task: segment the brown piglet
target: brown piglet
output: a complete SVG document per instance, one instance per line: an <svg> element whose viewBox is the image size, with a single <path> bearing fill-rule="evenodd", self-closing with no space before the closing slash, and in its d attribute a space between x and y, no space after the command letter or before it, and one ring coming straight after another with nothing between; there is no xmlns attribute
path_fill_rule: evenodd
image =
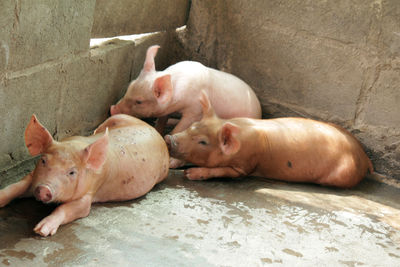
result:
<svg viewBox="0 0 400 267"><path fill-rule="evenodd" d="M227 120L221 119L216 115L204 91L200 101L202 106L203 114L202 120L193 124L183 132L172 135L167 135L165 139L169 147L171 156L193 163L200 167L188 168L184 173L190 180L202 180L214 177L236 177L249 175L258 176L293 182L305 182L344 188L353 187L361 181L368 171L373 172L372 164L357 139L344 129L336 125L303 118L283 118L262 120L245 118L236 118Z"/></svg>
<svg viewBox="0 0 400 267"><path fill-rule="evenodd" d="M163 139L155 129L140 120L127 115L120 114L108 119L96 129L93 135L87 137L75 136L64 139L59 142L54 140L50 134L33 115L25 131L25 143L32 156L41 155L34 170L18 182L0 190L0 207L7 205L13 198L34 196L37 200L47 203L61 203L52 213L37 224L33 231L43 236L55 234L59 226L88 215L91 208L91 204L95 202L122 201L137 198L147 193L158 183L167 177L169 166L169 157L167 147Z"/></svg>

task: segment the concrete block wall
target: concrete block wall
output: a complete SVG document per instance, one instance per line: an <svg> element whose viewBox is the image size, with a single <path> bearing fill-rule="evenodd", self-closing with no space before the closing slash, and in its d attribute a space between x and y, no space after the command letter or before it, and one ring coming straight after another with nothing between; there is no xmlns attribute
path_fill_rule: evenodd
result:
<svg viewBox="0 0 400 267"><path fill-rule="evenodd" d="M77 134L87 135L108 116L109 107L123 95L130 81L137 76L143 64L145 52L148 46L159 43L162 47L156 60L157 68L162 69L169 65L168 48L172 42L168 30L172 27L184 25L188 10L187 1L175 0L160 5L163 9L157 8L156 4L149 5L143 4L148 1L134 1L129 6L130 17L153 22L151 29L136 21L132 21L125 16L115 16L114 10L109 7L117 7L121 10L120 1L73 0L69 1L55 0L40 0L36 1L20 0L0 0L0 118L0 170L5 170L31 158L28 153L24 143L24 130L33 112L56 139ZM124 34L146 33L150 30L157 33L134 36L129 40L114 39L97 46L90 47L91 38L116 36ZM116 17L113 25L102 24L101 17ZM168 24L163 24L172 14L171 7L179 18ZM123 31L117 30L119 25L126 25ZM137 25L128 27L132 22ZM111 6L106 4L112 2Z"/></svg>
<svg viewBox="0 0 400 267"><path fill-rule="evenodd" d="M351 131L359 138L373 161L376 171L400 180L400 1L395 0L315 1L296 0L292 1L223 0L219 1L208 0L196 1L192 3L186 30L176 35L184 52L182 58L192 58L214 67L228 71L242 78L254 88L262 103L265 117L286 116L292 115L310 117L338 123Z"/></svg>

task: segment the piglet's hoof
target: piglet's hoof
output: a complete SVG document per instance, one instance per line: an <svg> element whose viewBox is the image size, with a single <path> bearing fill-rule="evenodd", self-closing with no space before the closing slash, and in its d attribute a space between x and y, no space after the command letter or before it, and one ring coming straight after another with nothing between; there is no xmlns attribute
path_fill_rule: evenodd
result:
<svg viewBox="0 0 400 267"><path fill-rule="evenodd" d="M181 160L174 158L171 157L170 160L169 167L173 169L181 167L185 165L185 162Z"/></svg>
<svg viewBox="0 0 400 267"><path fill-rule="evenodd" d="M44 237L48 236L49 235L53 235L56 233L59 226L60 225L56 219L51 216L48 216L41 221L35 226L34 231L38 234Z"/></svg>
<svg viewBox="0 0 400 267"><path fill-rule="evenodd" d="M6 197L5 193L4 193L0 191L0 208L1 208L7 205L10 201L11 200L7 197Z"/></svg>
<svg viewBox="0 0 400 267"><path fill-rule="evenodd" d="M185 178L186 177L190 180L203 180L207 179L206 177L208 170L207 172L207 168L190 168L184 171Z"/></svg>

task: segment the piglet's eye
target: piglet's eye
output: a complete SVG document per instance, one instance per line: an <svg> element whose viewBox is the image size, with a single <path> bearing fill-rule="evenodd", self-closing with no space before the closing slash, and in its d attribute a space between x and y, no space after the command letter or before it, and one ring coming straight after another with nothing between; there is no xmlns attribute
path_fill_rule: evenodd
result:
<svg viewBox="0 0 400 267"><path fill-rule="evenodd" d="M44 166L46 163L46 159L45 158L41 158L41 162Z"/></svg>
<svg viewBox="0 0 400 267"><path fill-rule="evenodd" d="M69 176L75 176L77 172L75 171L77 170L70 170L68 173Z"/></svg>
<svg viewBox="0 0 400 267"><path fill-rule="evenodd" d="M202 140L198 142L198 144L205 145L207 145L207 142L203 140Z"/></svg>
<svg viewBox="0 0 400 267"><path fill-rule="evenodd" d="M142 102L141 100L136 100L135 103L139 105L143 103Z"/></svg>

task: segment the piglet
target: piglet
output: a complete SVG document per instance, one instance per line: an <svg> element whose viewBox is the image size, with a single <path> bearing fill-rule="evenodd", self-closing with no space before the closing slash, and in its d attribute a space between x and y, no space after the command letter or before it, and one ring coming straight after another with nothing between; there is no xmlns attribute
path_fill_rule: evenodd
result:
<svg viewBox="0 0 400 267"><path fill-rule="evenodd" d="M199 166L185 170L185 175L192 180L202 180L214 177L236 177L250 175L259 176L293 182L306 182L343 188L353 187L361 181L368 171L373 172L372 164L357 139L344 129L336 125L303 118L285 118L260 120L245 118L237 118L226 120L219 118L215 113L205 93L204 92L200 101L202 106L203 114L202 120L195 123L183 132L172 135L167 135L165 139L169 147L171 156L191 162Z"/></svg>
<svg viewBox="0 0 400 267"><path fill-rule="evenodd" d="M128 200L142 196L151 190L153 186L168 176L169 155L165 142L155 129L138 119L122 114L108 119L96 129L93 135L86 137L76 136L67 138L59 142L55 141L50 134L33 115L25 131L25 142L31 156L42 155L34 170L20 181L7 187L0 191L0 207L4 206L16 197L28 197L33 196L44 203L62 203L53 212L38 223L34 229L35 232L43 236L54 235L61 224L65 224L89 214L93 202L121 201Z"/></svg>
<svg viewBox="0 0 400 267"><path fill-rule="evenodd" d="M124 97L115 105L111 106L110 111L111 115L122 113L132 115L139 118L147 118L149 117L160 118L156 126L162 135L169 114L176 113L183 115L171 134L182 131L194 122L201 120L201 108L198 99L202 90L207 92L218 116L222 118L242 117L261 118L261 109L260 104L253 90L243 81L234 75L207 67L198 62L190 61L183 61L173 65L162 71L156 71L155 67L154 59L160 46L156 45L148 48L143 68L137 79L131 82Z"/></svg>

